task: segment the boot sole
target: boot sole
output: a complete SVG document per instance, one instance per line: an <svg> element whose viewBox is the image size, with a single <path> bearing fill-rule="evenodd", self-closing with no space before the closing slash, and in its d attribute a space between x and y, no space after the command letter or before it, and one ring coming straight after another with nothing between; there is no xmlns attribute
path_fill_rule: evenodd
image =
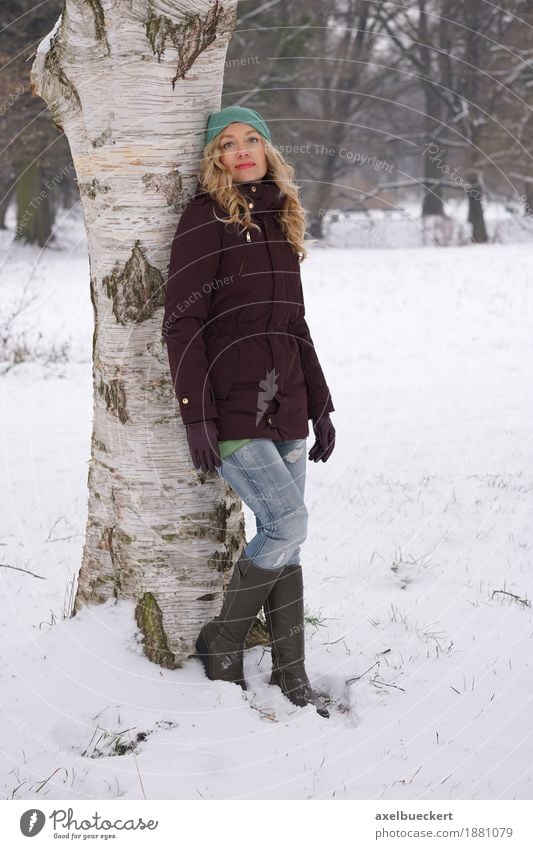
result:
<svg viewBox="0 0 533 849"><path fill-rule="evenodd" d="M291 696L290 691L286 692L286 687L282 686L281 682L273 672L269 681L269 685L278 686L285 697L294 705L298 707L305 707L309 705L313 706L319 715L325 718L330 718L330 713L327 707L321 703L320 698L316 693L315 697L304 702L295 701Z"/></svg>

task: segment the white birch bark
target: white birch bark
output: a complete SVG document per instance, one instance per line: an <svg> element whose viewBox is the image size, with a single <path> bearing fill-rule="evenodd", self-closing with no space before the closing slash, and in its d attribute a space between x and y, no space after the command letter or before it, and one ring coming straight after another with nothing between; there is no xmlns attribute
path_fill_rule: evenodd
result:
<svg viewBox="0 0 533 849"><path fill-rule="evenodd" d="M235 24L237 0L68 0L56 27L40 44L32 70L32 89L46 101L54 121L68 138L78 181L89 244L91 293L95 322L93 346L94 419L88 477L88 523L73 614L85 604L126 597L136 601L136 619L143 632L146 655L165 666L180 666L191 652L201 624L217 612L235 555L245 538L240 502L217 475L199 477L193 467L172 386L161 329L170 248L180 214L195 186L207 115L219 109L227 45Z"/></svg>

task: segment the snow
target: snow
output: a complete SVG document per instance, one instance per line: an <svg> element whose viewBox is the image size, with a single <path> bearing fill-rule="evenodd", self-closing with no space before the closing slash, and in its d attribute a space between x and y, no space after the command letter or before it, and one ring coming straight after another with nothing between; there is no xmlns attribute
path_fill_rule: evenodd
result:
<svg viewBox="0 0 533 849"><path fill-rule="evenodd" d="M303 559L307 614L316 621L306 629L308 671L313 684L331 695L331 719L320 718L313 707L296 708L268 683L270 655L258 647L246 653L247 693L234 684L207 681L199 661L191 658L181 670L162 669L143 657L130 601L87 607L68 620L63 617L82 555L91 421L91 308L87 251L81 221L68 217L53 251L9 244L9 233L0 233L5 253L0 284L4 304L14 304L25 281L37 298L15 322L13 332L41 333L42 354L9 370L1 382L3 511L0 529L0 563L19 568L0 568L3 602L0 615L1 736L0 787L5 799L264 799L530 799L532 794L531 683L531 392L532 245L496 244L456 248L354 249L314 246L302 267L308 322L336 404L337 447L327 465L308 463L306 496L311 520ZM46 348L66 344L67 357L46 362ZM248 533L253 533L250 511L245 510Z"/></svg>
<svg viewBox="0 0 533 849"><path fill-rule="evenodd" d="M420 217L420 201L418 197L412 200L404 199L400 206L395 205L386 208L355 211L351 210L331 209L324 215L323 224L325 242L330 247L373 248L397 248L447 245L462 246L471 243L471 227L468 221L468 206L465 200L448 199L444 205L445 218L437 216ZM484 202L484 216L489 242L533 244L533 217L523 215L521 203L516 200L508 203L494 201Z"/></svg>
<svg viewBox="0 0 533 849"><path fill-rule="evenodd" d="M36 51L36 55L39 56L44 57L50 48L52 44L54 38L58 32L60 28L62 20L62 15L59 15L52 29L42 40L38 45Z"/></svg>

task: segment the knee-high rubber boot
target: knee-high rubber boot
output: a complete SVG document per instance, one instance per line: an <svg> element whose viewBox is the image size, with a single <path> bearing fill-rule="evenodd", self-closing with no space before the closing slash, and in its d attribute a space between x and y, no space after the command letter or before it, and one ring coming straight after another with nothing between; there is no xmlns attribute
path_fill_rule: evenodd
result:
<svg viewBox="0 0 533 849"><path fill-rule="evenodd" d="M329 712L320 697L312 688L305 670L305 647L304 624L303 579L301 564L287 564L264 602L263 607L272 645L272 673L269 683L278 685L293 704L300 706L313 704L321 716L329 718Z"/></svg>
<svg viewBox="0 0 533 849"><path fill-rule="evenodd" d="M225 594L220 614L202 627L196 642L197 655L203 663L207 677L211 680L221 680L236 683L246 690L243 668L243 653L244 643L257 614L283 569L265 569L258 567L242 554L236 564L229 584Z"/></svg>

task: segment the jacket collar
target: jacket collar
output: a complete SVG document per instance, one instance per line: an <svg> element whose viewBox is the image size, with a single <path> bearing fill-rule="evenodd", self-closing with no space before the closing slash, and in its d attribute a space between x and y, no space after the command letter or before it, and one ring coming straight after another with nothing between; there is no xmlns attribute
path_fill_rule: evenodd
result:
<svg viewBox="0 0 533 849"><path fill-rule="evenodd" d="M235 184L242 195L248 200L253 202L260 209L271 209L280 210L283 204L284 195L275 182L271 179L264 177L259 180L242 182Z"/></svg>
<svg viewBox="0 0 533 849"><path fill-rule="evenodd" d="M269 178L264 177L258 180L236 183L235 185L246 200L254 203L254 208L261 210L271 209L276 210L280 210L283 204L284 194L273 180ZM210 196L202 187L198 181L195 192L194 197L205 202L209 200Z"/></svg>

